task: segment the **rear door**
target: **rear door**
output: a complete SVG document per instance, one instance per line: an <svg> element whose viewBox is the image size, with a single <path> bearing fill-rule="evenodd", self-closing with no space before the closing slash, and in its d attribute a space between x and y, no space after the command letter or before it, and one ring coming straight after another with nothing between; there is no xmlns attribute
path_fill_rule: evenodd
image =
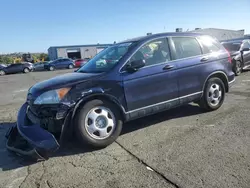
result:
<svg viewBox="0 0 250 188"><path fill-rule="evenodd" d="M181 37L177 36L179 37L171 37L171 42L173 50L174 58L176 64L179 68L178 75L179 93L180 101L181 104L190 102L201 96L203 83L200 79L201 63L209 60L207 56L203 55L201 46L200 45L198 41L195 37Z"/></svg>
<svg viewBox="0 0 250 188"><path fill-rule="evenodd" d="M65 60L63 59L59 59L56 63L56 67L59 69L61 69L65 67L64 62L65 64Z"/></svg>
<svg viewBox="0 0 250 188"><path fill-rule="evenodd" d="M68 67L71 62L71 60L69 59L64 59L62 63L62 68L68 68Z"/></svg>
<svg viewBox="0 0 250 188"><path fill-rule="evenodd" d="M140 69L135 72L131 73L125 71L121 72L123 79L126 100L127 102L127 106L131 119L138 117L157 112L157 111L164 110L171 108L171 107L179 105L178 93L177 68L175 62L172 62L168 42L166 38L161 38L146 43L141 47L138 50L131 58L127 65L132 61L142 59L146 60L146 66ZM146 47L150 49L150 56L144 52Z"/></svg>

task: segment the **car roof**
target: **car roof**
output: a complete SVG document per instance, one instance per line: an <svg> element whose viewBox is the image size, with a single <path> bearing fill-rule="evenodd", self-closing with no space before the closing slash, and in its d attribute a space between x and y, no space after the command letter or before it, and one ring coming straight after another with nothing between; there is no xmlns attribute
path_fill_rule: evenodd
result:
<svg viewBox="0 0 250 188"><path fill-rule="evenodd" d="M221 44L225 44L234 43L242 43L246 41L250 41L247 39L237 39L235 40L231 40L223 42L221 42Z"/></svg>
<svg viewBox="0 0 250 188"><path fill-rule="evenodd" d="M141 41L148 40L160 37L164 37L179 36L192 36L196 37L197 36L202 36L206 34L191 32L168 32L166 33L159 33L150 35L142 36L130 39L128 39L118 43L118 44L120 43L137 42Z"/></svg>

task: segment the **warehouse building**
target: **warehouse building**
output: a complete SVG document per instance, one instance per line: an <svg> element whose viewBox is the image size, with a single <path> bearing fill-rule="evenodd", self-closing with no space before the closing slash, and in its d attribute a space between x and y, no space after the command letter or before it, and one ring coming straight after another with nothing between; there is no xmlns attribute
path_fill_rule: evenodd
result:
<svg viewBox="0 0 250 188"><path fill-rule="evenodd" d="M86 58L90 58L94 56L101 51L111 45L112 44L98 44L94 45L84 45L66 46L54 46L49 48L48 51L48 55L50 60L54 60L58 58L68 58L77 59Z"/></svg>
<svg viewBox="0 0 250 188"><path fill-rule="evenodd" d="M230 30L224 29L212 28L208 28L200 29L202 28L197 28L194 30L190 32L195 32L209 35L214 37L218 39L216 40L223 41L232 39L243 38L244 38L244 32L246 31L242 30Z"/></svg>

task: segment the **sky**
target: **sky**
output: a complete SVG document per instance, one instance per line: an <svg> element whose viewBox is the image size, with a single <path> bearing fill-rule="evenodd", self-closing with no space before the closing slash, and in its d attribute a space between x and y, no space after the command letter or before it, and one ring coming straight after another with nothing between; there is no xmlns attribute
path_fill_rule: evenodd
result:
<svg viewBox="0 0 250 188"><path fill-rule="evenodd" d="M0 7L0 53L23 52L46 52L50 46L69 45L75 45L119 42L126 39L144 35L149 32L155 33L164 32L174 32L176 28L183 28L184 31L199 28L217 28L238 30L245 29L245 34L250 34L250 0L38 0L2 0Z"/></svg>

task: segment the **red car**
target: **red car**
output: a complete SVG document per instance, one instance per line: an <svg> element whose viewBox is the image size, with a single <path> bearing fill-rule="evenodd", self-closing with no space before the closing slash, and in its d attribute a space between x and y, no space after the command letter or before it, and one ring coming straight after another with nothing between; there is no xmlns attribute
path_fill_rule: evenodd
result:
<svg viewBox="0 0 250 188"><path fill-rule="evenodd" d="M75 67L79 67L83 66L86 62L88 62L90 58L83 58L85 59L81 59L75 60Z"/></svg>

